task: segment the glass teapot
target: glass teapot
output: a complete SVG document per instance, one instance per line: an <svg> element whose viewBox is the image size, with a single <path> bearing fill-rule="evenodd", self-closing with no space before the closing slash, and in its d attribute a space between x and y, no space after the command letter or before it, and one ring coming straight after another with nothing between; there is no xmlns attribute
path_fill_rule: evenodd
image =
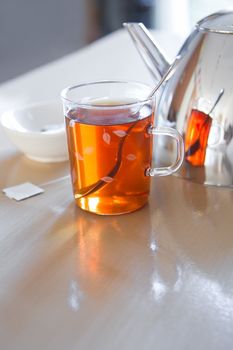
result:
<svg viewBox="0 0 233 350"><path fill-rule="evenodd" d="M233 11L222 11L208 16L198 22L178 53L179 59L175 72L172 76L164 85L157 104L157 117L160 124L165 124L175 127L184 136L185 148L185 162L178 175L183 177L204 184L233 187L233 181L233 62L232 58L233 50ZM159 80L169 68L170 64L157 45L152 36L142 23L125 23L124 25L129 32L137 48L155 80ZM172 144L168 149L171 157L173 152Z"/></svg>

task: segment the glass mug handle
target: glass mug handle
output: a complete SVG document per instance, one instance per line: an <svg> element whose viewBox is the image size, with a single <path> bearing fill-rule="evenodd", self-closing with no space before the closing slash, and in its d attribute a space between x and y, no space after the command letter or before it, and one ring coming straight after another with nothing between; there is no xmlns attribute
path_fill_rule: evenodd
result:
<svg viewBox="0 0 233 350"><path fill-rule="evenodd" d="M156 127L150 126L147 130L148 134L153 135L161 135L168 136L174 139L175 139L177 146L177 157L174 163L166 167L152 168L148 168L146 171L146 176L166 176L171 174L177 171L180 167L183 161L184 157L184 145L182 136L174 129L166 127Z"/></svg>

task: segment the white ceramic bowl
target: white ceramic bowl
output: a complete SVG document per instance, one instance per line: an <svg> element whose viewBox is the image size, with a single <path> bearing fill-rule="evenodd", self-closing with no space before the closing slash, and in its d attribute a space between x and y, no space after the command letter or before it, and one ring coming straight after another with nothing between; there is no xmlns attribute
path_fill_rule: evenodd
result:
<svg viewBox="0 0 233 350"><path fill-rule="evenodd" d="M4 112L1 117L1 123L5 131L11 140L15 145L20 150L29 158L37 161L46 162L57 162L67 160L68 155L64 119L62 108L62 104L58 102L47 102L30 105L23 108L15 109Z"/></svg>

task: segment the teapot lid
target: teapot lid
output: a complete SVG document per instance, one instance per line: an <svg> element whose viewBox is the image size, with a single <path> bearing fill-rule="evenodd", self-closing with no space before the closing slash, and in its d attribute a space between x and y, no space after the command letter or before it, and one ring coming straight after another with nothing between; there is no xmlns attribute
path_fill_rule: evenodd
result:
<svg viewBox="0 0 233 350"><path fill-rule="evenodd" d="M224 33L233 34L233 11L230 11L224 10L210 15L197 22L196 27L200 30L209 32L220 33Z"/></svg>

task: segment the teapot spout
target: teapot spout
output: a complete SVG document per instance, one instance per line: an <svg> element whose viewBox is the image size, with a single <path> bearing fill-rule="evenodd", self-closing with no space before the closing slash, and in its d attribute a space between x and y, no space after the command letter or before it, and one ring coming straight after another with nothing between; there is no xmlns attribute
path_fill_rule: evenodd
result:
<svg viewBox="0 0 233 350"><path fill-rule="evenodd" d="M141 23L128 22L122 24L128 31L135 45L146 65L153 77L155 81L160 80L168 69L170 65L168 61L158 46L154 41L150 33L145 26Z"/></svg>

